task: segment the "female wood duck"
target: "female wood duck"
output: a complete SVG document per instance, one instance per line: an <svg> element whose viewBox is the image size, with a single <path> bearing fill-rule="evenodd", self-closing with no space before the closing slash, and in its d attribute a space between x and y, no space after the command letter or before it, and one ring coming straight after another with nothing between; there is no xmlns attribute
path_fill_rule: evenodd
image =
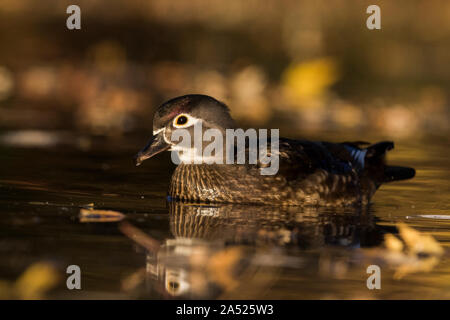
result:
<svg viewBox="0 0 450 320"><path fill-rule="evenodd" d="M204 203L229 203L279 205L305 205L338 206L357 204L367 204L375 192L382 183L412 178L416 174L413 168L389 166L385 165L385 153L394 147L393 142L384 141L371 145L365 142L355 142L333 143L279 138L279 171L274 175L262 175L260 171L264 165L260 162L253 164L241 164L193 163L180 157L181 161L173 174L169 189L169 196L175 200ZM172 99L159 107L153 119L153 137L149 142L135 157L136 165L149 158L165 150L177 150L184 154L193 154L194 144L180 149L178 142L172 142L171 135L177 129L181 127L194 132L195 124L201 123L203 132L208 129L217 129L225 136L226 129L236 128L227 106L213 98L205 95L187 95Z"/></svg>

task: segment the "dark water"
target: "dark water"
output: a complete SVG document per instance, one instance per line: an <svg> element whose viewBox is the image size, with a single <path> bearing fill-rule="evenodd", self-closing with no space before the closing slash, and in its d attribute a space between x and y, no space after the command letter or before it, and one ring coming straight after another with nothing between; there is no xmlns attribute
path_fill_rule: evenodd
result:
<svg viewBox="0 0 450 320"><path fill-rule="evenodd" d="M145 144L146 134L115 138L80 138L77 134L65 133L59 144L42 147L27 147L4 144L0 146L0 281L11 284L32 264L43 261L53 263L61 278L57 286L45 296L52 298L238 298L315 299L340 298L347 299L370 298L381 299L450 298L450 264L449 260L450 220L446 220L450 206L448 137L400 140L389 156L390 163L414 166L418 175L412 180L383 186L376 194L370 207L337 209L234 206L206 206L166 203L165 195L173 167L168 153L147 161L137 169L132 162L133 155ZM415 272L398 279L394 277L395 270L381 258L382 290L368 290L366 286L366 267L373 263L364 252L380 247L385 233L396 233L395 223L402 221L418 230L431 233L446 250L435 267L428 272ZM98 209L117 210L127 215L122 222L101 223L82 223L79 218L80 208L91 203ZM80 265L82 276L82 290L67 290L65 284L67 265ZM351 140L351 136L327 133L319 137L307 137L334 141ZM374 141L383 137L364 136Z"/></svg>

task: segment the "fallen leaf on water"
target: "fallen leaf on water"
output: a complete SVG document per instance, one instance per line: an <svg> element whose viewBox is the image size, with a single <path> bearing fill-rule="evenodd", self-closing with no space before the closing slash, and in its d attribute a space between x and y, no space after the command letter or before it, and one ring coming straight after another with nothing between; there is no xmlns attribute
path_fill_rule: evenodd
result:
<svg viewBox="0 0 450 320"><path fill-rule="evenodd" d="M440 244L432 236L428 234L424 234L410 227L403 223L399 223L398 226L400 235L405 242L407 247L410 252L417 254L442 255L444 250Z"/></svg>
<svg viewBox="0 0 450 320"><path fill-rule="evenodd" d="M108 210L104 210L86 209L82 208L81 210L80 208L80 222L117 222L123 220L126 216L123 214L117 211Z"/></svg>
<svg viewBox="0 0 450 320"><path fill-rule="evenodd" d="M396 252L400 252L402 251L404 247L402 241L400 240L392 234L386 234L385 237L385 245L388 250Z"/></svg>
<svg viewBox="0 0 450 320"><path fill-rule="evenodd" d="M22 299L41 299L45 293L54 287L58 282L60 278L58 273L56 269L51 264L44 262L39 262L32 265L27 269L25 271L14 284L13 290L18 297Z"/></svg>
<svg viewBox="0 0 450 320"><path fill-rule="evenodd" d="M400 279L408 274L420 272L429 272L438 264L444 251L440 243L430 235L419 231L412 228L403 223L396 224L400 234L397 238L394 234L385 234L385 248L380 248L370 249L366 251L367 255L373 258L380 259L386 263L390 267L394 270L394 279Z"/></svg>

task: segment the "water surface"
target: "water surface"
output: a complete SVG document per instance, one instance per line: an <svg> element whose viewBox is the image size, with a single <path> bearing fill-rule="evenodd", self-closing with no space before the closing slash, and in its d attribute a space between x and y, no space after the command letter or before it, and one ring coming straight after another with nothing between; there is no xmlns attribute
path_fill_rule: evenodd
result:
<svg viewBox="0 0 450 320"><path fill-rule="evenodd" d="M394 150L389 155L390 164L414 166L418 173L413 180L384 185L376 194L368 208L289 208L246 206L213 206L166 203L166 192L173 167L169 152L147 161L140 167L134 167L132 156L145 144L146 132L118 138L85 137L69 132L58 143L36 147L4 144L0 146L0 257L0 280L12 283L33 263L44 261L54 264L62 279L46 296L52 298L141 298L163 299L185 298L344 299L450 298L450 265L448 252L450 240L450 220L428 217L449 215L449 180L450 158L447 152L448 138L435 137L398 141ZM395 270L381 260L382 290L368 290L366 286L366 269L373 261L368 260L364 252L382 245L384 234L397 232L395 226L399 222L405 222L419 231L431 233L446 251L432 271L411 273L400 279L394 277ZM120 211L126 215L126 220L110 223L82 223L79 218L80 208L92 203L95 208ZM80 266L82 273L82 290L67 290L65 286L65 267L74 264ZM351 136L324 132L322 136L305 135L308 139L351 140ZM383 138L373 134L364 137L373 141ZM306 137L298 132L291 136Z"/></svg>

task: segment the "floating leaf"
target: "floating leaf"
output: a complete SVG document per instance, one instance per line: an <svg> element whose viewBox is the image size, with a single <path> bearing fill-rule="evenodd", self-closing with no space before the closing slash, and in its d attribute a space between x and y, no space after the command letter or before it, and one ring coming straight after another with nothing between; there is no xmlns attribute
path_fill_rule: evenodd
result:
<svg viewBox="0 0 450 320"><path fill-rule="evenodd" d="M392 234L386 234L384 244L386 248L378 248L365 250L366 255L372 258L379 259L385 263L394 270L394 279L400 279L408 274L420 272L429 272L439 263L444 252L444 250L438 241L435 240L431 235L420 232L410 227L403 223L398 223L397 227L399 230L399 238Z"/></svg>
<svg viewBox="0 0 450 320"><path fill-rule="evenodd" d="M85 209L81 208L83 209L80 209L80 222L117 222L123 220L126 216L118 211L106 210Z"/></svg>
<svg viewBox="0 0 450 320"><path fill-rule="evenodd" d="M51 264L43 262L39 262L32 265L22 274L16 282L13 289L15 293L19 298L24 299L41 299L46 292L54 287L58 282L60 277L56 269Z"/></svg>
<svg viewBox="0 0 450 320"><path fill-rule="evenodd" d="M386 234L385 237L385 245L389 251L401 252L403 249L403 243L396 237L392 234Z"/></svg>
<svg viewBox="0 0 450 320"><path fill-rule="evenodd" d="M399 223L398 226L400 235L405 242L407 246L409 251L415 254L421 254L442 255L444 251L439 242L434 239L431 235L421 233L417 231L403 223Z"/></svg>

